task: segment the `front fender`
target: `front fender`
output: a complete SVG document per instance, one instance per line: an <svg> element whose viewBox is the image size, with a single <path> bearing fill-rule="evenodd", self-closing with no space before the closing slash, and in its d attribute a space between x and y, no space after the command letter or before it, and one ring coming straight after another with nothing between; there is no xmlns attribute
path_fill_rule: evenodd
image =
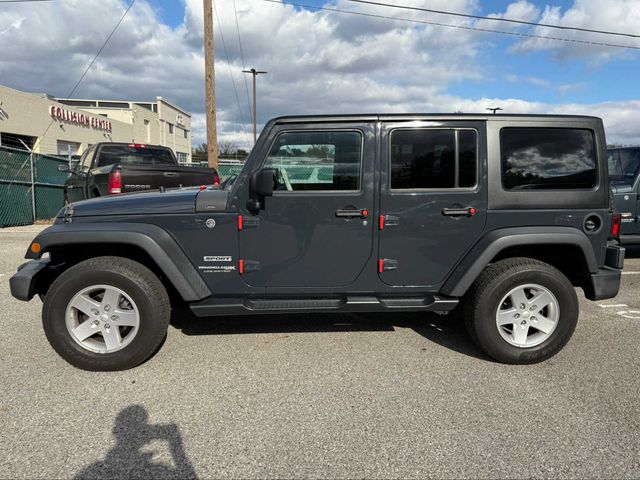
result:
<svg viewBox="0 0 640 480"><path fill-rule="evenodd" d="M480 274L493 258L506 248L517 246L536 245L570 245L578 247L583 254L590 273L597 273L599 269L592 245L587 237L582 231L569 227L518 227L493 230L481 238L452 272L441 289L441 293L455 297L462 297Z"/></svg>
<svg viewBox="0 0 640 480"><path fill-rule="evenodd" d="M199 301L211 295L210 290L186 255L171 235L163 229L155 225L139 223L65 223L52 226L41 232L33 241L39 243L42 249L36 254L29 249L25 257L31 259L36 259L57 246L97 244L108 244L133 245L142 249L153 259L166 277L185 301ZM98 248L96 256L101 255Z"/></svg>

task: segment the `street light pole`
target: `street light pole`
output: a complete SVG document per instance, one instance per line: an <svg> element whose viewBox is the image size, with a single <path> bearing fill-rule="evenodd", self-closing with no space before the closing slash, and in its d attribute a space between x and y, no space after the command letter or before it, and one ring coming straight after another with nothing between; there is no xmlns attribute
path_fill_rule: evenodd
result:
<svg viewBox="0 0 640 480"><path fill-rule="evenodd" d="M256 101L257 97L256 92L256 77L261 74L266 74L269 72L263 71L258 71L254 68L248 70L243 70L243 73L248 73L252 74L253 80L253 124L254 146L257 140L257 124L256 113L257 115Z"/></svg>

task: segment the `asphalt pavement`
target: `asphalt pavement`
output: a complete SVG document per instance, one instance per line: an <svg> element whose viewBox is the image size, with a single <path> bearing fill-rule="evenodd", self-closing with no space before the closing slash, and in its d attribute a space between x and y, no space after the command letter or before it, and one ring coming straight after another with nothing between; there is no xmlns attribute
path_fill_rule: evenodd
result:
<svg viewBox="0 0 640 480"><path fill-rule="evenodd" d="M41 301L21 302L10 297L9 280L39 227L0 229L0 478L250 478L263 477L296 478L513 478L536 477L571 478L640 478L640 294L640 251L630 252L620 295L611 301L589 302L580 294L581 316L575 335L561 353L545 363L529 366L506 366L491 361L475 348L456 319L423 314L305 315L198 320L184 314L175 315L164 346L151 360L132 370L115 373L93 373L77 370L63 361L47 343L40 323Z"/></svg>

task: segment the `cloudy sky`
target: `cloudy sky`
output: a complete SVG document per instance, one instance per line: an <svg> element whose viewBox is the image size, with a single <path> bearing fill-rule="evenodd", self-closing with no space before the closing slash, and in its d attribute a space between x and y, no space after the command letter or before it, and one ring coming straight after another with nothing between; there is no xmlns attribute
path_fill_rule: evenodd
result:
<svg viewBox="0 0 640 480"><path fill-rule="evenodd" d="M244 146L251 144L250 83L246 84L241 69L253 67L270 72L259 78L258 127L271 117L288 114L390 112L483 112L487 106L500 106L508 113L561 113L594 114L604 117L609 143L640 144L640 39L529 26L361 4L348 0L291 0L307 8L262 0L215 0L216 70L220 138ZM160 94L193 113L194 144L204 140L204 72L201 0L138 0L75 93L75 97L151 100ZM55 0L41 3L0 3L0 83L18 89L66 97L123 13L130 0ZM386 3L592 29L640 34L640 0L516 0L390 0ZM633 46L636 50L485 32L461 27ZM404 19L398 20L315 9L311 6Z"/></svg>

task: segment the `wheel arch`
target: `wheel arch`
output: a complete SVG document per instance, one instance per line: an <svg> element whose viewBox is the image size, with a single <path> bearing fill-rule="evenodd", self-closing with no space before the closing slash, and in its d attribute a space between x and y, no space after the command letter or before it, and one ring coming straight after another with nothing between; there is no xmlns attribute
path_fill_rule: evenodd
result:
<svg viewBox="0 0 640 480"><path fill-rule="evenodd" d="M467 254L451 273L441 289L441 293L455 297L462 297L478 277L487 265L503 259L515 257L524 257L533 258L551 264L567 276L574 286L578 286L586 290L592 287L588 275L598 271L598 263L590 241L584 233L572 227L526 227L494 230L483 237Z"/></svg>
<svg viewBox="0 0 640 480"><path fill-rule="evenodd" d="M211 295L210 290L184 252L170 234L158 226L148 224L122 223L79 223L77 224L59 224L45 230L32 241L40 244L41 248L37 255L28 250L26 258L39 258L45 253L49 253L52 265L64 264L63 270L87 258L106 256L117 256L135 260L146 266L163 278L170 287L175 290L181 299L188 302L201 300Z"/></svg>

